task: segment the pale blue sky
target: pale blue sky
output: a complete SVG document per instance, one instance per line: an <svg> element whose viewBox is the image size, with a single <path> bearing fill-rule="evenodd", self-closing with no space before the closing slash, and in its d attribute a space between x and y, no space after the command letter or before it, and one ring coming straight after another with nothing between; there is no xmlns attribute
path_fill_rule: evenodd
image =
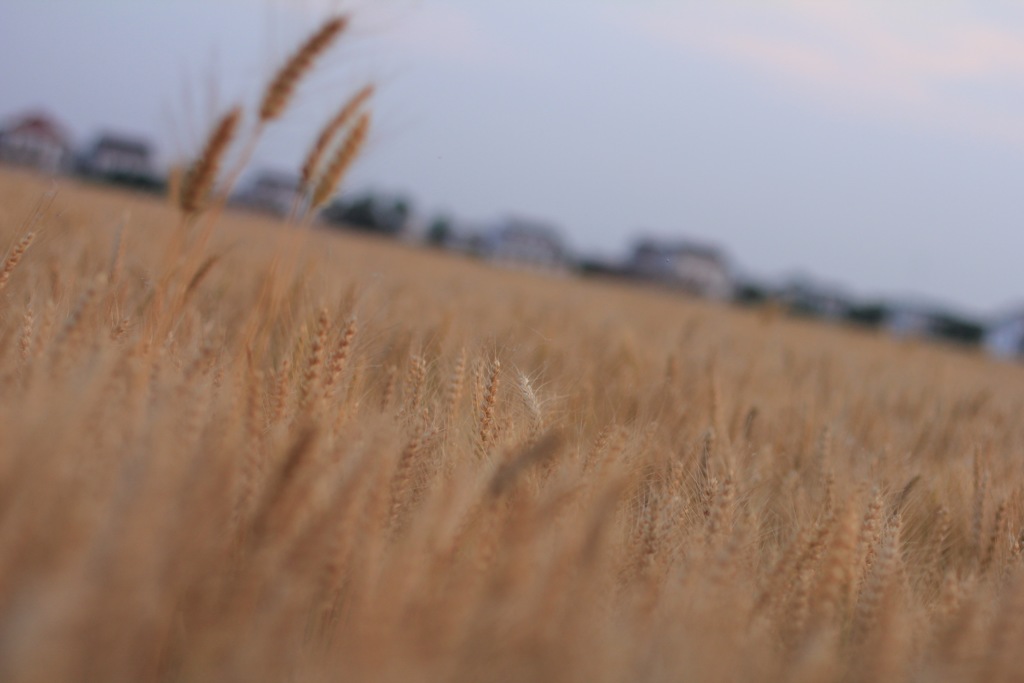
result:
<svg viewBox="0 0 1024 683"><path fill-rule="evenodd" d="M989 314L1024 300L1022 205L1024 182L1024 2L915 0L746 0L364 0L360 3L271 0L4 0L0 19L0 118L40 105L60 116L83 142L102 127L150 134L169 156L190 152L218 109L241 97L253 100L273 67L329 9L352 9L357 24L258 153L261 164L294 168L318 125L354 88L371 79L380 85L373 142L349 185L408 192L427 216L442 209L472 222L514 212L552 220L580 252L622 253L634 234L688 237L720 244L745 271L773 279L798 271L846 285L854 294L925 297Z"/></svg>

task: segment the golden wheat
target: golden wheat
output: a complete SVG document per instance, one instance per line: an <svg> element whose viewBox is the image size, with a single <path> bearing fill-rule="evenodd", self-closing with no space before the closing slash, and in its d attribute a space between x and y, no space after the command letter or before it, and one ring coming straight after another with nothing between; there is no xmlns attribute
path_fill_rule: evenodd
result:
<svg viewBox="0 0 1024 683"><path fill-rule="evenodd" d="M370 115L364 112L357 119L345 139L335 152L316 184L311 199L311 208L318 208L328 201L359 154L365 144L370 129Z"/></svg>
<svg viewBox="0 0 1024 683"><path fill-rule="evenodd" d="M239 128L242 118L242 108L235 107L221 117L211 132L199 154L183 178L178 199L179 208L186 214L194 214L204 209L209 196L217 179L217 175L227 151Z"/></svg>
<svg viewBox="0 0 1024 683"><path fill-rule="evenodd" d="M30 231L21 237L15 245L11 249L0 268L0 292L6 287L13 272L34 240L36 235L35 231Z"/></svg>
<svg viewBox="0 0 1024 683"><path fill-rule="evenodd" d="M375 92L375 86L371 84L363 87L352 96L333 117L325 124L316 140L309 150L300 170L300 180L303 187L311 189L321 169L321 162L342 130L347 126L365 105Z"/></svg>
<svg viewBox="0 0 1024 683"><path fill-rule="evenodd" d="M340 16L325 21L320 28L309 37L279 69L266 87L259 108L259 117L262 122L268 122L280 118L292 98L296 86L311 68L316 60L330 47L345 29L348 23L348 17Z"/></svg>
<svg viewBox="0 0 1024 683"><path fill-rule="evenodd" d="M287 231L275 220L226 212L187 250L166 250L185 233L163 202L64 182L46 212L32 206L49 181L0 169L0 236L13 246L0 270L0 288L8 305L0 321L0 581L0 680L168 681L172 680L587 681L658 680L828 681L1015 680L1024 674L1015 646L1024 631L1024 478L1018 458L1024 449L1024 368L949 349L890 341L840 328L727 309L622 285L492 270L458 257L327 231ZM182 185L178 209L192 216L207 207L219 165L242 114L236 109L221 120ZM313 60L342 30L322 28L277 75L264 98L265 121L279 116ZM367 136L369 114L362 112L313 188L321 204L333 192ZM107 217L126 216L115 232Z"/></svg>

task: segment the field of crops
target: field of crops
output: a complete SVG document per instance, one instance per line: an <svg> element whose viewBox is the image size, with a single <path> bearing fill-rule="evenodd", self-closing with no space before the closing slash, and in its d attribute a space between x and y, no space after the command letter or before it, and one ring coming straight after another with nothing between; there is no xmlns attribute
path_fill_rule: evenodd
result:
<svg viewBox="0 0 1024 683"><path fill-rule="evenodd" d="M710 305L645 289L491 269L479 263L396 243L214 211L190 223L168 202L5 171L0 171L0 239L8 250L0 275L0 680L315 681L319 680L574 681L1016 680L1024 674L1024 577L1020 536L1024 522L1024 369L971 354Z"/></svg>

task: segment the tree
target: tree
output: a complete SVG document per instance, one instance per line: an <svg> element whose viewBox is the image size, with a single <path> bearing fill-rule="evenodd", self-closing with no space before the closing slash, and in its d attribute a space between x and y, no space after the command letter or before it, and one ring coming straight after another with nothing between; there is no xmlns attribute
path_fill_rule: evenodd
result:
<svg viewBox="0 0 1024 683"><path fill-rule="evenodd" d="M429 227L427 233L427 242L431 245L438 247L443 247L453 235L452 220L447 216L442 215L434 218Z"/></svg>

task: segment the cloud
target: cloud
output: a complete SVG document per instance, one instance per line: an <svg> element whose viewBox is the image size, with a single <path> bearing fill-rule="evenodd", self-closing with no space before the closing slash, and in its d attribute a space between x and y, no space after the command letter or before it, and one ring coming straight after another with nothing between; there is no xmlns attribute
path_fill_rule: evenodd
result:
<svg viewBox="0 0 1024 683"><path fill-rule="evenodd" d="M830 0L826 3L779 0L769 6L729 2L668 7L640 6L614 9L612 18L643 36L685 51L703 53L765 76L830 106L927 123L1024 145L1024 11L1011 5L958 4L951 2L914 3L874 2L867 0Z"/></svg>

